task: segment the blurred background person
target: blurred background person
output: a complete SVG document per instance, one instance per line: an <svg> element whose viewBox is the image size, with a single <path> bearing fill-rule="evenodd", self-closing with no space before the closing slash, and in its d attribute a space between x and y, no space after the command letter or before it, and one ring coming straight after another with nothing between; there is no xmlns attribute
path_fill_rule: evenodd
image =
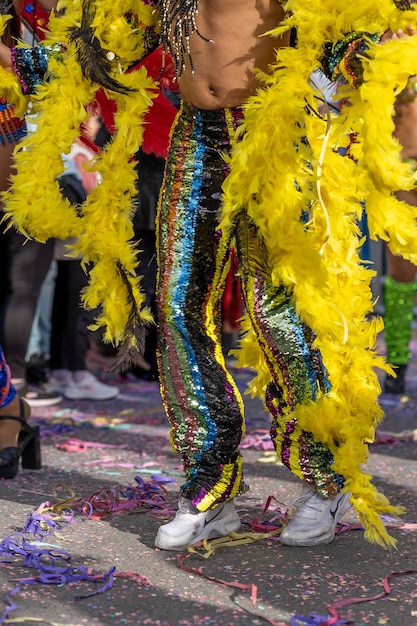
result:
<svg viewBox="0 0 417 626"><path fill-rule="evenodd" d="M2 269L0 280L0 338L11 372L13 383L19 394L34 406L45 406L59 403L63 399L58 394L48 392L41 386L33 387L26 381L26 352L41 286L51 264L54 245L52 240L43 245L33 240L28 240L13 228L9 228L6 221L2 221L0 227L0 261ZM13 152L20 139L26 134L26 124L24 119L18 119L14 113L14 105L1 100L0 108L0 192L4 191L10 186L10 177L13 172ZM2 14L12 14L12 18L7 24L2 40L8 46L15 44L21 37L21 25L19 16L24 3L20 0L16 0L11 4L1 2Z"/></svg>
<svg viewBox="0 0 417 626"><path fill-rule="evenodd" d="M387 354L387 361L394 366L395 376L387 375L384 382L384 392L396 394L405 392L406 374L412 355L410 348L417 285L416 278L417 268L408 261L391 253L386 245L387 274L384 284L384 305L385 309L384 320L385 331L384 336ZM417 77L411 77L406 88L396 101L395 135L402 146L401 156L415 170L417 179ZM417 206L417 185L413 190L396 192L397 198L413 206Z"/></svg>
<svg viewBox="0 0 417 626"><path fill-rule="evenodd" d="M88 326L92 321L92 314L84 309L81 302L81 294L88 282L88 278L78 258L71 255L72 240L55 241L55 256L57 267L52 308L50 347L50 375L47 386L48 391L58 393L71 400L108 400L118 396L119 387L101 382L86 366L86 359L89 346ZM101 118L93 113L81 127L81 134L72 147L70 154L64 156L65 170L60 179L61 192L73 205L82 205L89 193L101 181L98 173L88 168L93 162L99 148L95 142L98 132L101 127Z"/></svg>

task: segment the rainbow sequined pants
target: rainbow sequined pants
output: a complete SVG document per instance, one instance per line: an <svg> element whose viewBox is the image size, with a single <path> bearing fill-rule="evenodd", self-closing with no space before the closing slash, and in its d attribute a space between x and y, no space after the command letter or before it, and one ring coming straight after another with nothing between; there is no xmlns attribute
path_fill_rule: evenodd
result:
<svg viewBox="0 0 417 626"><path fill-rule="evenodd" d="M170 424L173 449L182 456L187 481L182 487L182 494L202 512L246 490L242 473L242 458L238 447L244 434L244 419L242 399L235 383L226 368L221 345L221 298L229 266L230 242L217 228L222 185L228 172L222 153L229 152L242 114L240 109L203 111L184 104L175 121L158 215L157 232L158 236L159 362L162 398ZM329 385L320 355L312 346L314 338L311 331L300 321L286 291L269 285L267 273L262 266L262 244L257 235L256 227L243 211L236 220L233 233L239 261L245 305L269 365L273 381L268 387L266 401L272 417L271 435L280 459L294 474L310 483L325 497L335 496L343 480L331 470L332 454L301 429L290 415L295 405L315 399L318 389L329 390Z"/></svg>

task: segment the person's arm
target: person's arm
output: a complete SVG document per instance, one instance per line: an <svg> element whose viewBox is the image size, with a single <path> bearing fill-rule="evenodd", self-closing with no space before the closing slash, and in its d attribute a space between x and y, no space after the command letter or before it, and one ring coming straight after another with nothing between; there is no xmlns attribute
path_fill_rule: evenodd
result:
<svg viewBox="0 0 417 626"><path fill-rule="evenodd" d="M40 6L46 10L51 10L57 6L58 2L58 0L38 0Z"/></svg>
<svg viewBox="0 0 417 626"><path fill-rule="evenodd" d="M363 81L363 60L367 58L367 53L372 43L378 43L382 44L387 41L417 35L417 30L409 26L404 30L400 29L395 32L389 30L384 33L355 32L347 34L345 38L333 44L329 41L325 46L324 53L321 60L322 68L325 75L333 82L340 80L344 80L354 87L359 87Z"/></svg>
<svg viewBox="0 0 417 626"><path fill-rule="evenodd" d="M0 65L6 70L10 72L13 72L13 68L11 50L8 46L7 47L4 43L0 42Z"/></svg>
<svg viewBox="0 0 417 626"><path fill-rule="evenodd" d="M335 43L329 42L325 45L324 53L321 59L322 69L327 78L333 82L341 81L345 81L357 88L363 81L363 65L362 58L366 58L371 42L377 42L381 41L381 34L364 32L355 32L347 34L345 38Z"/></svg>
<svg viewBox="0 0 417 626"><path fill-rule="evenodd" d="M11 48L0 41L0 65L6 70L17 75L22 86L22 90L25 95L34 93L36 86L42 82L45 73L47 69L48 59L51 55L56 55L60 50L59 46L48 47L42 46L38 48L32 47L27 47ZM57 4L57 0L39 0L39 4L46 9L53 9ZM14 7L17 15L21 13L23 6L23 0L13 0Z"/></svg>
<svg viewBox="0 0 417 626"><path fill-rule="evenodd" d="M74 156L73 158L81 178L82 185L87 195L97 186L98 182L98 177L97 172L89 170L88 167L91 163L91 159L88 158L85 154L79 153Z"/></svg>
<svg viewBox="0 0 417 626"><path fill-rule="evenodd" d="M111 75L112 64L117 61L116 54L101 47L101 43L95 35L92 25L88 20L92 19L91 14L81 26L72 28L69 37L70 42L75 45L77 58L85 77L92 82L103 86L112 91L124 93L126 89L120 82ZM52 55L58 59L63 49L61 45L46 46L42 44L36 47L25 47L21 46L9 49L6 45L0 43L0 65L5 69L16 74L22 87L23 95L34 94L37 86L42 83L48 68L48 61ZM159 14L160 0L146 0L144 6L146 5L145 21L134 18L134 29L139 36L140 50L138 48L138 58L142 59L158 46L160 25Z"/></svg>
<svg viewBox="0 0 417 626"><path fill-rule="evenodd" d="M23 6L24 3L23 0L13 0L13 3L16 14L18 15L21 13Z"/></svg>

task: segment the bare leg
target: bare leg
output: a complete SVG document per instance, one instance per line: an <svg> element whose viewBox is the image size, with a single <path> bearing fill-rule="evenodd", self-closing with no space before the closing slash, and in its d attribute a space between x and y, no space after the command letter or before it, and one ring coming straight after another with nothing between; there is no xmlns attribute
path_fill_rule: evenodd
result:
<svg viewBox="0 0 417 626"><path fill-rule="evenodd" d="M0 416L20 416L20 401L12 384L10 378L10 371L5 360L3 351L0 345ZM18 437L21 427L18 421L12 420L0 420L0 450L9 447L14 447L17 445ZM26 404L27 417L29 413L29 408Z"/></svg>
<svg viewBox="0 0 417 626"><path fill-rule="evenodd" d="M0 450L4 448L17 446L18 436L21 429L21 426L19 422L12 420L0 420ZM6 406L0 408L0 416L6 415L10 416L12 415L19 416L20 412L19 396L15 396L13 400Z"/></svg>

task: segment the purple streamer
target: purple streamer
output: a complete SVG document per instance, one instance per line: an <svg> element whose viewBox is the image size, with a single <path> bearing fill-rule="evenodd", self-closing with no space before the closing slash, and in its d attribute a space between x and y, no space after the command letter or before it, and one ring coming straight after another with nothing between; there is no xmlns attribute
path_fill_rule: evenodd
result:
<svg viewBox="0 0 417 626"><path fill-rule="evenodd" d="M321 626L327 623L334 618L330 616L322 616L315 613L309 613L311 614L307 617L297 614L296 614L291 617L290 624L292 626ZM342 626L353 622L350 620L346 620L340 619L336 622L332 623L332 626Z"/></svg>

